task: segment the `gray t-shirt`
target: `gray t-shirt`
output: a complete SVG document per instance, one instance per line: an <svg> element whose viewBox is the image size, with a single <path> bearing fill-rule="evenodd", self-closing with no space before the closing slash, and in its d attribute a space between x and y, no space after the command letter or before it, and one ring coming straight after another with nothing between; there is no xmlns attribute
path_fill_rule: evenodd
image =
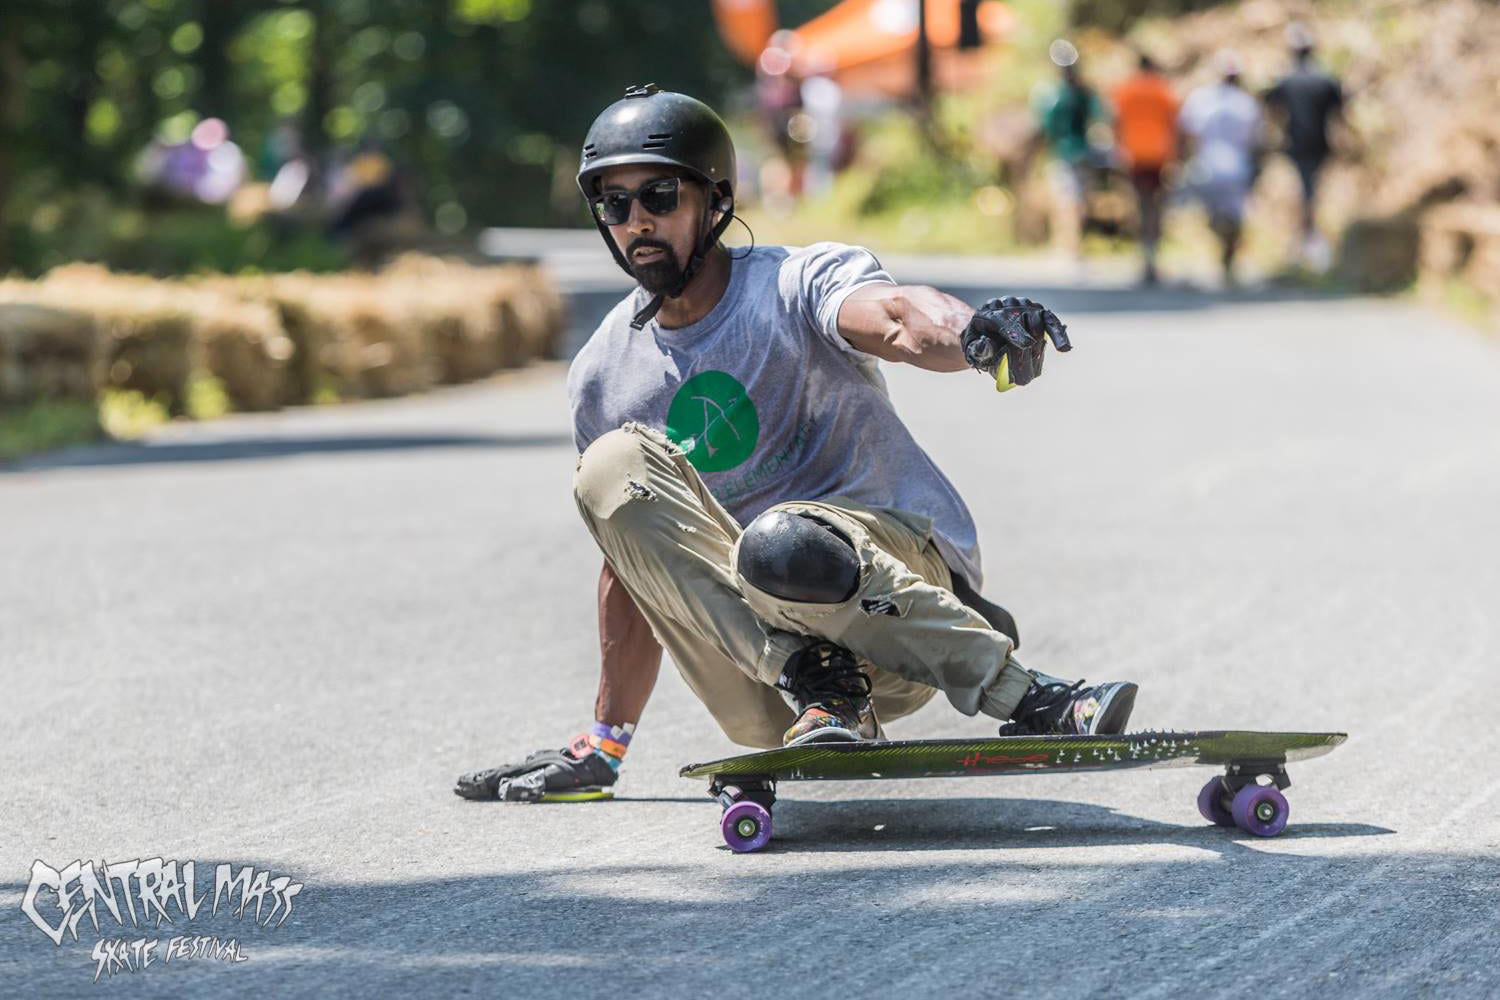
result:
<svg viewBox="0 0 1500 1000"><path fill-rule="evenodd" d="M982 581L975 525L958 492L911 435L893 408L875 357L856 350L838 334L837 317L847 294L867 284L895 284L869 250L824 242L804 248L762 247L735 261L722 301L699 322L672 330L653 321L637 332L628 323L647 298L639 288L610 311L571 365L567 387L579 452L603 434L631 420L661 430L684 450L715 496L742 526L775 503L840 496L931 521L934 540L946 561L978 588Z"/></svg>

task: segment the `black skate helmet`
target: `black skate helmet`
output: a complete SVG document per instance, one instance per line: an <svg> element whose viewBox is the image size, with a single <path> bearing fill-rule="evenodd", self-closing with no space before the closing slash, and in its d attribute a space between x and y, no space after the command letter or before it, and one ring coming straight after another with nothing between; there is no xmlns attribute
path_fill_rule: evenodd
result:
<svg viewBox="0 0 1500 1000"><path fill-rule="evenodd" d="M654 83L627 88L625 97L606 108L589 128L581 153L577 183L586 201L592 202L598 192L598 177L609 168L623 165L654 164L679 168L711 191L700 227L701 236L677 286L668 297L680 295L731 221L734 205L735 155L732 140L722 119L705 104L687 95L659 90ZM595 217L595 224L619 266L634 278L634 274L603 221ZM664 298L659 294L633 318L632 326L638 330L657 313ZM723 214L717 225L712 222L715 211Z"/></svg>

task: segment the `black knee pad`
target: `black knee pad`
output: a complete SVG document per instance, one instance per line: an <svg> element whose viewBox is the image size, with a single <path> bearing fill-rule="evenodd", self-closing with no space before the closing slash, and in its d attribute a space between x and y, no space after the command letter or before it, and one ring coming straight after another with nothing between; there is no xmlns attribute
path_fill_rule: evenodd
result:
<svg viewBox="0 0 1500 1000"><path fill-rule="evenodd" d="M781 599L814 603L841 603L854 595L859 583L860 563L852 543L832 526L810 517L779 511L770 511L759 516L747 527L740 539L736 568L739 575L757 589Z"/></svg>

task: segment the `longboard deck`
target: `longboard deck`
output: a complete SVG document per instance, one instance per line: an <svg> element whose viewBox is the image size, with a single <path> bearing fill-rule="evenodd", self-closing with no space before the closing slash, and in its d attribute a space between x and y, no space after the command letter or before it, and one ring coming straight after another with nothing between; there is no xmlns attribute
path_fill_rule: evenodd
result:
<svg viewBox="0 0 1500 1000"><path fill-rule="evenodd" d="M752 776L784 780L852 780L948 777L1202 765L1219 766L1243 762L1285 763L1324 755L1346 740L1345 733L1204 731L1196 732L1145 732L1108 736L1021 736L966 740L915 740L874 743L813 743L736 756L681 768L681 777Z"/></svg>

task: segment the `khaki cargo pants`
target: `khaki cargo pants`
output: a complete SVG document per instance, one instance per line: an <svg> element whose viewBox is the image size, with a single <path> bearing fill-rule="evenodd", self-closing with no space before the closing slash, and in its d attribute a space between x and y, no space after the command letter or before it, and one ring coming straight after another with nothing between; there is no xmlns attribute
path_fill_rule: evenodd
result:
<svg viewBox="0 0 1500 1000"><path fill-rule="evenodd" d="M833 525L854 543L861 565L856 594L840 604L814 604L783 600L755 589L736 574L736 545L742 529L712 495L684 453L659 432L632 422L597 439L579 459L573 490L583 519L614 571L687 683L733 742L750 747L777 747L796 716L775 684L789 655L818 637L843 645L864 661L871 678L876 713L885 722L913 713L941 689L958 711L1007 719L1030 683L1031 675L1008 657L1013 643L951 593L951 572L932 543L926 518L870 508L841 498L779 504L772 509L806 515Z"/></svg>

